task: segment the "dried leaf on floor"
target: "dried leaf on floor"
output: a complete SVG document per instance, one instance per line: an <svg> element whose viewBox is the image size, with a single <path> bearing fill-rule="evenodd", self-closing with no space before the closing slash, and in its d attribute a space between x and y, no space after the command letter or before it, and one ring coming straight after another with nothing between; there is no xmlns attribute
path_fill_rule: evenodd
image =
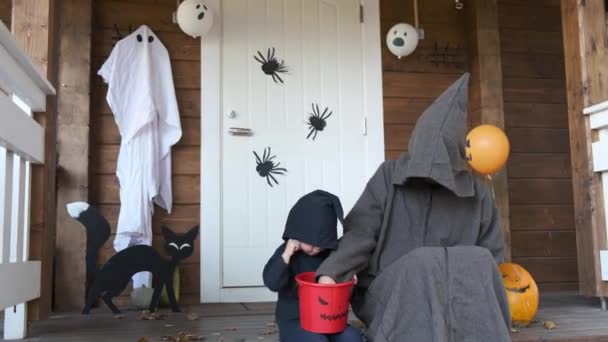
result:
<svg viewBox="0 0 608 342"><path fill-rule="evenodd" d="M519 333L520 331L520 330L514 327L511 328L511 333Z"/></svg>
<svg viewBox="0 0 608 342"><path fill-rule="evenodd" d="M200 316L198 315L200 314L194 313L190 313L186 315L187 319L191 321L198 320Z"/></svg>
<svg viewBox="0 0 608 342"><path fill-rule="evenodd" d="M164 319L165 316L157 312L151 312L147 310L143 311L142 312L139 319L142 320L160 320Z"/></svg>
<svg viewBox="0 0 608 342"><path fill-rule="evenodd" d="M553 321L549 320L543 322L544 327L548 330L552 330L556 328L557 327L555 323Z"/></svg>
<svg viewBox="0 0 608 342"><path fill-rule="evenodd" d="M123 314L117 314L113 316L115 319L124 319L126 316Z"/></svg>
<svg viewBox="0 0 608 342"><path fill-rule="evenodd" d="M148 339L145 337L141 337L136 341L139 342L148 342Z"/></svg>
<svg viewBox="0 0 608 342"><path fill-rule="evenodd" d="M278 332L276 328L268 328L270 329L265 329L262 333L262 335L267 336L271 335L275 335Z"/></svg>

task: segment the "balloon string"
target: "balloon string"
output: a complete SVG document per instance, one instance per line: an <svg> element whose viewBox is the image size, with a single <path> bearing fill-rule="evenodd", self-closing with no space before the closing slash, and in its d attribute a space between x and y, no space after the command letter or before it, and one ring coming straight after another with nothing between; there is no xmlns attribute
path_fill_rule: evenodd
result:
<svg viewBox="0 0 608 342"><path fill-rule="evenodd" d="M490 186L492 193L493 200L495 201L495 193L493 184L493 180L491 176L491 174L490 176L488 173L487 178L490 184Z"/></svg>
<svg viewBox="0 0 608 342"><path fill-rule="evenodd" d="M419 27L418 7L418 1L416 0L414 0L414 4L415 28L418 29Z"/></svg>

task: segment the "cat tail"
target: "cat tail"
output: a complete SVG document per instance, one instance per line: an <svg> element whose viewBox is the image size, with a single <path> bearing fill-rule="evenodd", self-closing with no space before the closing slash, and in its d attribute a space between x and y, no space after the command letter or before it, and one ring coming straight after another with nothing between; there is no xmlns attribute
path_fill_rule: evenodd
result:
<svg viewBox="0 0 608 342"><path fill-rule="evenodd" d="M70 216L80 222L86 229L87 234L86 251L86 269L87 283L91 285L97 270L97 258L99 250L108 239L111 231L109 223L97 208L85 202L73 202L66 205L67 211Z"/></svg>

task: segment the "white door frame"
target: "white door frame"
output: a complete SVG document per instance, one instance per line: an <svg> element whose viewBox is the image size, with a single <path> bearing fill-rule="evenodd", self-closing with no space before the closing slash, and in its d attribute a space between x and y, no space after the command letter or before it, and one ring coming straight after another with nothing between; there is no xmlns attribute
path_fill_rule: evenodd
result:
<svg viewBox="0 0 608 342"><path fill-rule="evenodd" d="M263 288L250 288L245 291L238 288L231 289L221 288L221 176L222 100L221 68L222 52L222 0L207 0L207 5L216 11L212 31L202 38L201 47L201 119L201 215L201 251L200 255L201 277L201 302L241 302L266 301L273 298L269 296L269 291ZM381 54L380 11L379 0L358 0L364 7L364 22L361 26L364 64L364 103L367 120L367 174L369 178L384 159L384 139Z"/></svg>

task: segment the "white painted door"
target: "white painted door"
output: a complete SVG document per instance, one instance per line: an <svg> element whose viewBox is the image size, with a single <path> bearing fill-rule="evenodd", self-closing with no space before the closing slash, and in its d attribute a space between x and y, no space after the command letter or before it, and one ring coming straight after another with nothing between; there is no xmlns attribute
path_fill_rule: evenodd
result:
<svg viewBox="0 0 608 342"><path fill-rule="evenodd" d="M223 0L222 89L221 246L221 282L223 288L263 286L262 271L266 262L280 243L288 211L299 197L312 190L323 189L340 196L346 213L350 209L360 194L367 180L367 139L365 131L363 55L359 0ZM312 128L311 122L320 130Z"/></svg>

